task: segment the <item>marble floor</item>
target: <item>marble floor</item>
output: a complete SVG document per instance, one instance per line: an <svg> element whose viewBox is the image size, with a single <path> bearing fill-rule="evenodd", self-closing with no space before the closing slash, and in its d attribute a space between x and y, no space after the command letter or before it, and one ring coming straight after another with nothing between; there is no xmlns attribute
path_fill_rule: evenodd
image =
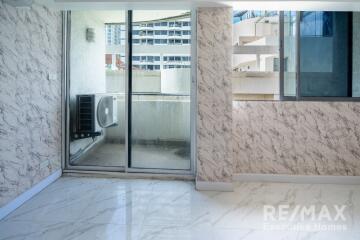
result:
<svg viewBox="0 0 360 240"><path fill-rule="evenodd" d="M114 179L62 177L4 219L0 223L0 239L7 239L66 240L73 239L80 240L107 239L126 240L134 239L153 240L191 239L208 240L216 239L223 240L233 240L237 239L250 240L268 239L331 240L335 239L344 240L360 239L360 185L324 185L269 183L248 183L236 184L234 192L204 192L194 191L194 182L150 180L128 180ZM301 225L313 223L320 224L312 218L306 219L285 220L288 225L284 228L272 229L265 227L264 210L264 205L275 205L289 205L290 212L298 206L321 206L346 205L346 209L342 213L345 219L330 223L346 225L346 229L336 231L320 229L303 229L291 228L296 224ZM277 227L281 226L280 222L273 222ZM330 222L319 222L324 225Z"/></svg>
<svg viewBox="0 0 360 240"><path fill-rule="evenodd" d="M132 147L132 166L136 168L149 168L168 169L185 170L190 169L190 153L185 146L169 146L147 145L134 144ZM125 144L109 143L103 143L90 150L84 157L73 163L73 165L82 166L101 166L110 167L125 166Z"/></svg>

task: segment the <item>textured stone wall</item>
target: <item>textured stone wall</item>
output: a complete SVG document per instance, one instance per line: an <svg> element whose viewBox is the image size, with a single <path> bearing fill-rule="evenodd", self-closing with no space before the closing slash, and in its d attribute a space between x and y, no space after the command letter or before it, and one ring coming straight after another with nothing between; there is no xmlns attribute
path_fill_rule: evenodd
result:
<svg viewBox="0 0 360 240"><path fill-rule="evenodd" d="M360 103L351 102L270 102L252 101L254 102L234 102L233 109L233 128L235 173L260 173L306 175L327 175L360 176Z"/></svg>
<svg viewBox="0 0 360 240"><path fill-rule="evenodd" d="M4 205L55 171L61 168L61 50L62 46L61 39L61 13L52 11L40 5L34 5L30 8L14 8L0 0L0 130L0 207Z"/></svg>
<svg viewBox="0 0 360 240"><path fill-rule="evenodd" d="M232 90L231 79L232 33L232 8L199 8L197 14L197 102L198 113L197 128L197 180L211 182L231 182L233 170L234 170L232 156Z"/></svg>

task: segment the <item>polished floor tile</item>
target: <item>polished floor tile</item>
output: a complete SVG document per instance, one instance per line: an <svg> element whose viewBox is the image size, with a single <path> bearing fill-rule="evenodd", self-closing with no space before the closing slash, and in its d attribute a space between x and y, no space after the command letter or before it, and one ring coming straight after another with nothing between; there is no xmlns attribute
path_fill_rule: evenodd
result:
<svg viewBox="0 0 360 240"><path fill-rule="evenodd" d="M60 240L83 239L89 240L96 239L139 240L162 239L166 240L177 239L185 240L202 239L227 240L243 239L247 240L270 239L312 239L316 240L351 239L360 239L360 185L350 185L289 184L283 183L237 183L234 192L200 192L194 190L194 183L182 181L140 180L62 177L8 216L0 222L0 239L43 239ZM344 219L336 220L327 218L323 219L313 219L309 214L300 219L299 214L292 218L265 220L264 209L265 205L277 207L285 204L287 213L292 214L302 207L314 206L316 210L315 215L320 216L322 205L330 208L335 205L347 207L342 211ZM332 229L333 226L337 227L341 226L345 229ZM330 217L335 217L330 210Z"/></svg>
<svg viewBox="0 0 360 240"><path fill-rule="evenodd" d="M190 154L187 147L183 146L174 146L170 145L166 146L150 145L133 144L132 149L132 166L138 168L153 168L155 167L161 169L183 169L185 170L190 169ZM125 150L125 144L109 143L103 143L91 150L84 156L73 162L72 165L83 166L103 166L114 167L125 166L126 161Z"/></svg>

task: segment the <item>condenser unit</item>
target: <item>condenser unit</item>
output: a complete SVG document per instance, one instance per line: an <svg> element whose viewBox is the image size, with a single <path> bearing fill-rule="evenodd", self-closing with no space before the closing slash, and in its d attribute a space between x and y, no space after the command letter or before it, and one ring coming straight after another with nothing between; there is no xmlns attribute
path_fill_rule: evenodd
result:
<svg viewBox="0 0 360 240"><path fill-rule="evenodd" d="M117 103L116 96L105 94L90 94L86 95L77 95L76 117L77 121L77 134L85 134L85 136L100 134L103 128L107 128L116 125L118 121L117 116Z"/></svg>

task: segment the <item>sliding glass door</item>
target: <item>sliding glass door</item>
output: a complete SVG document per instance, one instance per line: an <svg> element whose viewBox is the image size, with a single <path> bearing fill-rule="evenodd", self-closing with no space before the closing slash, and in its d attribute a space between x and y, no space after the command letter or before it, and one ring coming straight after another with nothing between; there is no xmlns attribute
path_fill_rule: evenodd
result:
<svg viewBox="0 0 360 240"><path fill-rule="evenodd" d="M66 93L67 123L66 164L67 169L151 172L189 172L191 168L191 89L191 41L192 37L191 14L189 10L153 11L68 11L64 18L64 25L66 29Z"/></svg>
<svg viewBox="0 0 360 240"><path fill-rule="evenodd" d="M69 147L68 166L78 169L119 169L125 166L127 161L125 147L125 87L126 65L125 50L126 36L126 11L72 11L68 16L67 32L68 78L68 107L69 119L68 128Z"/></svg>
<svg viewBox="0 0 360 240"><path fill-rule="evenodd" d="M129 119L130 123L129 141L130 145L129 167L140 169L163 169L190 170L190 97L191 75L191 18L190 11L133 11L131 15L131 33L130 37L131 45L131 74L130 81L131 89L129 89L130 98Z"/></svg>

